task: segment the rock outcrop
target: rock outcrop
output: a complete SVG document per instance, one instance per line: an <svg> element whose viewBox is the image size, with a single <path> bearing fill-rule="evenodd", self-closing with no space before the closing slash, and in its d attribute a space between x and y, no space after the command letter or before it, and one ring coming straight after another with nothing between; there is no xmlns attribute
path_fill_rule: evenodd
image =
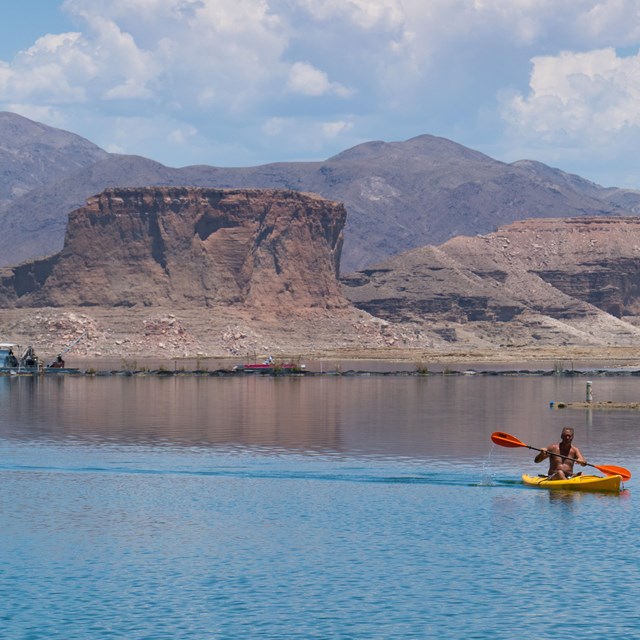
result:
<svg viewBox="0 0 640 640"><path fill-rule="evenodd" d="M71 214L63 251L51 257L0 271L0 325L7 339L36 347L37 352L54 353L80 335L85 335L74 353L90 357L138 357L241 356L253 358L258 354L368 353L412 353L411 357L424 361L433 354L514 353L518 350L560 348L626 349L635 353L640 342L640 217L543 219L513 223L481 237L456 237L441 245L421 247L337 281L345 210L340 204L294 191L273 190L148 187L108 189Z"/></svg>
<svg viewBox="0 0 640 640"><path fill-rule="evenodd" d="M170 308L244 306L249 309L285 314L306 309L330 309L348 306L337 279L346 213L343 206L310 194L278 190L224 189L166 187L107 189L70 214L63 250L54 256L3 270L0 274L0 304L4 307L105 307L162 306Z"/></svg>
<svg viewBox="0 0 640 640"><path fill-rule="evenodd" d="M495 233L474 237L457 237L437 247L423 247L343 278L345 294L357 307L390 322L427 324L454 343L465 332L491 340L502 337L502 343L561 340L567 343L629 344L640 339L640 332L635 325L640 323L640 217L609 218L544 219L521 221L499 228Z"/></svg>

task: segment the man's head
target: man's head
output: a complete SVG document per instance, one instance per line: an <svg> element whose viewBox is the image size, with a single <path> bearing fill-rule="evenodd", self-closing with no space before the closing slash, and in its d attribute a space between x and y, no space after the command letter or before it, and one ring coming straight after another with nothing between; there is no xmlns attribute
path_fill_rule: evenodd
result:
<svg viewBox="0 0 640 640"><path fill-rule="evenodd" d="M563 427L561 434L561 438L563 442L571 442L573 438L574 434L574 429L570 427L565 427L564 429Z"/></svg>

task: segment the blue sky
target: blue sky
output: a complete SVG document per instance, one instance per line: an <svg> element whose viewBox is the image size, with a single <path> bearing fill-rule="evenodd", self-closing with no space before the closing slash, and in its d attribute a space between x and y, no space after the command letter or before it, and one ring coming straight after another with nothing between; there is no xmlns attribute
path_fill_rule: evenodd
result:
<svg viewBox="0 0 640 640"><path fill-rule="evenodd" d="M21 0L4 9L0 32L0 108L77 133L110 151L140 154L174 167L195 164L245 166L271 162L324 159L366 140L402 140L425 133L443 136L507 162L525 158L539 160L607 186L640 187L640 0Z"/></svg>

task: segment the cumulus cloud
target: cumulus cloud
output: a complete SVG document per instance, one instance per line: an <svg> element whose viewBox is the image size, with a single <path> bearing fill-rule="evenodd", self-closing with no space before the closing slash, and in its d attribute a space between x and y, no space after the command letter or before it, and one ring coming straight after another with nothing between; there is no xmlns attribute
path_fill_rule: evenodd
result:
<svg viewBox="0 0 640 640"><path fill-rule="evenodd" d="M288 87L292 92L310 96L319 96L329 94L335 94L341 96L348 96L350 92L347 88L337 83L330 82L326 73L305 62L297 62L292 65L289 73L288 82Z"/></svg>
<svg viewBox="0 0 640 640"><path fill-rule="evenodd" d="M31 75L21 86L22 95L50 93L56 101L55 86L63 94L78 91L91 99L147 99L152 96L181 108L187 105L246 107L268 101L285 87L309 96L354 95L346 88L358 83L384 91L390 75L415 81L417 71L429 70L438 52L458 51L458 58L472 60L479 57L475 45L490 38L523 46L548 37L549 32L573 40L584 34L584 40L598 38L608 45L636 42L640 36L639 0L417 0L193 0L65 0L63 7L84 27L81 33L52 35L42 39L10 65L14 85L18 76ZM42 70L54 67L62 84L46 82ZM357 82L333 76L344 67Z"/></svg>
<svg viewBox="0 0 640 640"><path fill-rule="evenodd" d="M81 33L69 33L58 35L47 35L40 38L27 50L19 53L12 65L4 65L0 83L0 95L13 101L36 102L43 99L55 103L68 103L83 102L86 98L86 91L84 85L76 81L78 77L85 79L95 72L93 61L83 48L83 39Z"/></svg>
<svg viewBox="0 0 640 640"><path fill-rule="evenodd" d="M75 99L82 95L89 99L146 99L153 97L169 102L202 103L209 105L217 94L224 100L234 93L236 104L241 93L254 93L253 87L263 85L263 80L286 74L280 59L286 45L276 17L269 14L266 3L258 0L197 0L109 0L67 0L64 6L85 24L82 32L46 36L37 41L29 50L20 54L3 71L0 97L17 92L24 97L40 95L59 101L75 91Z"/></svg>
<svg viewBox="0 0 640 640"><path fill-rule="evenodd" d="M450 41L465 33L472 38L484 38L488 34L500 34L506 41L519 46L526 46L538 42L548 43L561 41L572 46L584 46L588 47L614 45L620 46L637 42L640 35L640 3L636 0L429 0L403 0L402 5L406 11L407 23L423 33L427 28L438 42Z"/></svg>
<svg viewBox="0 0 640 640"><path fill-rule="evenodd" d="M247 0L65 0L64 7L82 28L77 32L44 36L12 61L0 65L0 103L55 107L71 121L89 121L89 113L81 120L76 115L81 104L94 112L103 125L113 115L110 140L97 139L97 143L126 146L126 137L119 134L127 117L135 124L132 128L140 133L140 119L146 114L147 123L164 123L165 128L155 134L176 144L196 138L193 134L184 139L173 132L198 130L204 135L216 127L212 120L232 126L263 120L262 113L273 109L272 117L277 117L278 104L284 94L296 94L312 100L348 98L353 92L322 68L290 51L303 23L293 25L290 5L287 1ZM366 28L386 13L365 2L356 2L356 22ZM47 122L65 120L50 112ZM312 19L318 7L307 8ZM139 134L130 138L131 144L140 138Z"/></svg>
<svg viewBox="0 0 640 640"><path fill-rule="evenodd" d="M557 56L534 57L529 94L525 96L521 94L514 95L506 106L505 117L520 130L538 133L589 137L606 135L630 128L640 128L640 112L637 107L640 100L640 55L621 57L611 48L583 53L564 52Z"/></svg>
<svg viewBox="0 0 640 640"><path fill-rule="evenodd" d="M299 5L304 8L315 18L322 21L326 21L334 18L345 19L364 29L371 29L382 24L387 28L400 26L406 17L400 0L352 0L348 2L341 0L299 0Z"/></svg>
<svg viewBox="0 0 640 640"><path fill-rule="evenodd" d="M575 23L576 30L584 36L585 40L590 46L615 45L620 47L637 44L640 39L640 5L637 0L605 0L593 1L584 3L584 10L579 14Z"/></svg>

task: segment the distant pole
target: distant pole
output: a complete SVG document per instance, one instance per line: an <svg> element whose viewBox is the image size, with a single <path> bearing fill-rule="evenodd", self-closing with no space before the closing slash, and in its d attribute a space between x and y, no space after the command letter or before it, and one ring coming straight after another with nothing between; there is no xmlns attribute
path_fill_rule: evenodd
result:
<svg viewBox="0 0 640 640"><path fill-rule="evenodd" d="M586 402L591 404L592 400L592 381L587 381L586 386Z"/></svg>

